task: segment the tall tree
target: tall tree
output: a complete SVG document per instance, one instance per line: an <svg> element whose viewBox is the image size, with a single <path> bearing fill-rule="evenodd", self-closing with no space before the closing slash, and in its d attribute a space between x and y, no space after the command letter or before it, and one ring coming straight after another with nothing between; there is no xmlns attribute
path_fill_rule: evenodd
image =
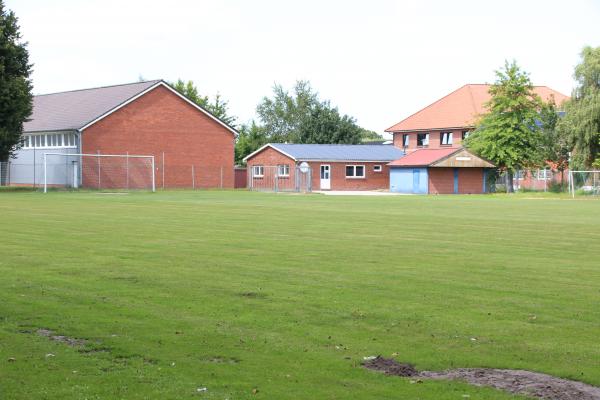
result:
<svg viewBox="0 0 600 400"><path fill-rule="evenodd" d="M577 85L572 94L572 98L565 104L565 115L558 124L558 128L561 134L568 138L573 148L573 163L575 168L583 168L590 167L599 154L600 146L600 47L594 48L588 46L583 49L581 56L582 60L575 68L574 77L577 81Z"/></svg>
<svg viewBox="0 0 600 400"><path fill-rule="evenodd" d="M186 82L180 79L175 82L170 84L173 88L193 102L207 110L213 115L230 126L234 126L235 122L237 118L229 114L229 106L227 101L223 99L218 92L212 102L209 97L200 95L198 90L193 81L189 80Z"/></svg>
<svg viewBox="0 0 600 400"><path fill-rule="evenodd" d="M362 128L356 125L354 119L346 115L341 116L336 108L330 107L329 103L325 102L313 107L302 120L298 128L298 134L297 143L306 143L327 144L331 143L344 144L357 144L361 142Z"/></svg>
<svg viewBox="0 0 600 400"><path fill-rule="evenodd" d="M23 129L23 124L32 112L32 85L30 80L31 68L26 43L22 42L17 19L14 12L5 9L4 2L0 0L0 161L6 161L20 146Z"/></svg>
<svg viewBox="0 0 600 400"><path fill-rule="evenodd" d="M257 115L265 130L266 134L271 142L298 142L300 126L309 114L311 110L319 104L318 95L312 88L308 81L297 81L292 94L291 94L280 85L276 83L273 88L273 98L264 97L257 107Z"/></svg>
<svg viewBox="0 0 600 400"><path fill-rule="evenodd" d="M507 171L508 178L507 192L514 191L512 183L513 173L520 168L541 165L544 161L544 156L541 150L543 139L539 125L538 113L542 107L542 100L534 93L532 83L527 73L521 70L515 62L509 63L507 60L503 70L496 71L497 80L490 88L491 99L486 103L488 112L482 116L478 122L475 130L466 141L466 146L476 153L493 162L499 167Z"/></svg>

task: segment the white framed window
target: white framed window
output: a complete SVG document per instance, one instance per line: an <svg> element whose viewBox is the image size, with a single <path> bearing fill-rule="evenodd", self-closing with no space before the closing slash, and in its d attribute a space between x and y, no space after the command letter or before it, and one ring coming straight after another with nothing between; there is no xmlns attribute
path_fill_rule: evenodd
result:
<svg viewBox="0 0 600 400"><path fill-rule="evenodd" d="M403 134L402 137L402 146L406 148L407 147L409 146L410 135L408 134Z"/></svg>
<svg viewBox="0 0 600 400"><path fill-rule="evenodd" d="M46 134L24 135L23 138L23 149L42 148L64 148L77 147L78 139L77 134L69 132L67 133L52 133Z"/></svg>
<svg viewBox="0 0 600 400"><path fill-rule="evenodd" d="M440 135L440 145L452 145L453 142L452 137L452 132L441 132Z"/></svg>
<svg viewBox="0 0 600 400"><path fill-rule="evenodd" d="M252 167L253 175L254 178L260 178L264 177L264 166L262 165L256 165Z"/></svg>
<svg viewBox="0 0 600 400"><path fill-rule="evenodd" d="M365 178L365 166L363 165L346 165L346 178Z"/></svg>
<svg viewBox="0 0 600 400"><path fill-rule="evenodd" d="M427 147L429 144L429 133L420 133L418 134L417 135L417 146L420 147Z"/></svg>
<svg viewBox="0 0 600 400"><path fill-rule="evenodd" d="M553 176L552 170L546 169L540 169L542 170L533 171L533 175L534 179L541 180L551 180Z"/></svg>
<svg viewBox="0 0 600 400"><path fill-rule="evenodd" d="M290 168L289 164L281 164L277 166L278 176L281 177L289 177L290 172Z"/></svg>
<svg viewBox="0 0 600 400"><path fill-rule="evenodd" d="M373 170L375 172L382 172L382 165L374 165Z"/></svg>

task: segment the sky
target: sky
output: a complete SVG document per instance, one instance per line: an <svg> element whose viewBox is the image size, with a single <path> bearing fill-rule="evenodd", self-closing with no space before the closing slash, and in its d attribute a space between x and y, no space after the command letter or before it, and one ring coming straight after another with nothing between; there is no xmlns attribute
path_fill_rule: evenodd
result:
<svg viewBox="0 0 600 400"><path fill-rule="evenodd" d="M270 0L171 0L167 2L150 0L4 0L6 7L16 13L34 65L32 78L35 94L39 94L133 82L140 79L193 80L202 94L213 96L218 92L229 104L231 112L241 124L255 118L255 107L264 96L270 96L275 82L291 89L297 80L309 80L322 99L327 99L343 113L354 117L359 125L380 133L392 125L466 83L492 83L495 79L494 71L502 67L506 60L515 60L530 76L534 84L547 86L569 95L574 85L572 73L584 45L600 46L600 0L509 0L495 1L473 0L389 0L347 1L307 0L298 1Z"/></svg>

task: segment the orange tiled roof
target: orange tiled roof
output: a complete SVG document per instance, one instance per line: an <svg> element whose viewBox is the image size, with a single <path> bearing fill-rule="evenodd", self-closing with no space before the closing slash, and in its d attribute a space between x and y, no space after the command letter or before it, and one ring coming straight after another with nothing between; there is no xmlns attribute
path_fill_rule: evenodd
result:
<svg viewBox="0 0 600 400"><path fill-rule="evenodd" d="M489 89L490 85L484 84L467 84L440 99L428 106L387 129L386 132L425 130L469 127L473 126L476 118L485 112L485 104L490 98ZM535 86L534 90L543 100L547 101L552 95L556 104L559 105L569 98L569 97L546 86Z"/></svg>

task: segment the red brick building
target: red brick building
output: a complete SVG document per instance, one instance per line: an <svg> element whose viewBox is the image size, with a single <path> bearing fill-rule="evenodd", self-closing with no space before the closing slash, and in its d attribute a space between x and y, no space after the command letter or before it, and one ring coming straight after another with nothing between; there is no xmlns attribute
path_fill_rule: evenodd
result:
<svg viewBox="0 0 600 400"><path fill-rule="evenodd" d="M235 130L179 93L162 80L151 81L35 96L32 116L25 126L26 149L39 153L60 151L66 154L86 154L147 155L154 156L156 187L172 188L177 187L234 188L234 154ZM79 162L79 185L86 187L119 188L147 185L148 168L136 159L73 156L73 162ZM65 140L55 141L58 132L68 132L70 143ZM58 180L63 175L60 165L65 160L59 160L53 169L62 172L52 179ZM61 146L64 142L71 146Z"/></svg>
<svg viewBox="0 0 600 400"><path fill-rule="evenodd" d="M390 145L298 144L281 144L269 143L243 159L247 162L249 172L248 187L255 190L299 190L309 188L313 190L368 190L387 189L389 185L389 170L388 163L403 156L404 152ZM309 167L310 171L307 176L298 168L304 163ZM304 181L309 178L309 182Z"/></svg>
<svg viewBox="0 0 600 400"><path fill-rule="evenodd" d="M490 85L484 84L467 84L445 96L419 111L409 116L386 130L393 135L394 146L404 149L408 152L424 148L432 149L445 148L460 148L464 139L475 126L475 122L478 117L486 112L485 104L491 99L489 92ZM535 86L533 91L545 101L552 99L559 106L569 97L545 86Z"/></svg>

